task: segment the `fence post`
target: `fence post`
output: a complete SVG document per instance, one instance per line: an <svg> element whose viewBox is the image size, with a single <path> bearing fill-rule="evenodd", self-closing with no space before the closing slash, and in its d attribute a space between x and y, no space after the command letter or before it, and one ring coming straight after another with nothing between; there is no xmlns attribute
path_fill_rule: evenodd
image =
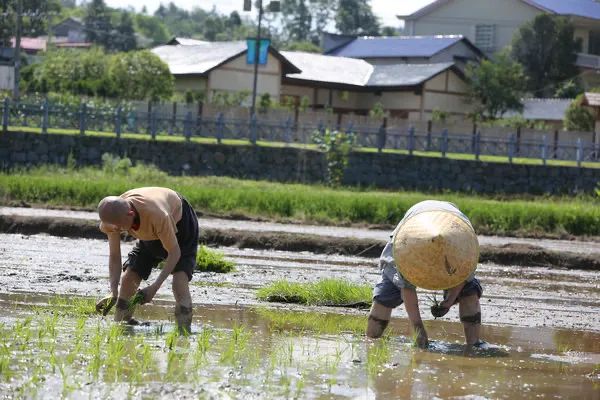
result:
<svg viewBox="0 0 600 400"><path fill-rule="evenodd" d="M432 121L430 120L427 125L427 135L426 152L431 151L432 147Z"/></svg>
<svg viewBox="0 0 600 400"><path fill-rule="evenodd" d="M115 114L115 133L117 138L120 139L121 135L121 128L122 130L121 123L121 119L122 109L120 104L116 109Z"/></svg>
<svg viewBox="0 0 600 400"><path fill-rule="evenodd" d="M515 155L516 150L517 138L515 134L513 134L509 137L508 150L508 155L509 163L513 164L513 158Z"/></svg>
<svg viewBox="0 0 600 400"><path fill-rule="evenodd" d="M408 147L409 155L413 155L414 148L415 132L415 128L416 127L412 126L409 128L408 143Z"/></svg>
<svg viewBox="0 0 600 400"><path fill-rule="evenodd" d="M191 111L188 111L185 116L183 129L183 133L186 139L186 141L190 141L191 140L192 120L192 115Z"/></svg>
<svg viewBox="0 0 600 400"><path fill-rule="evenodd" d="M9 98L5 98L3 104L3 109L2 128L4 133L6 133L8 129L9 121L10 106L10 102Z"/></svg>
<svg viewBox="0 0 600 400"><path fill-rule="evenodd" d="M84 135L85 134L86 126L86 121L87 107L86 103L82 103L80 104L79 115L79 119L80 135Z"/></svg>
<svg viewBox="0 0 600 400"><path fill-rule="evenodd" d="M446 129L444 129L442 133L441 149L442 157L446 157L446 153L448 148L448 130Z"/></svg>
<svg viewBox="0 0 600 400"><path fill-rule="evenodd" d="M48 132L48 111L49 113L48 107L49 109L48 99L46 98L42 104L42 120L41 133L43 134L47 134Z"/></svg>
<svg viewBox="0 0 600 400"><path fill-rule="evenodd" d="M387 131L386 133L386 124L382 123L378 131L377 139L377 145L378 151L380 154L385 147Z"/></svg>
<svg viewBox="0 0 600 400"><path fill-rule="evenodd" d="M541 156L543 164L544 165L546 165L547 161L547 139L546 135L543 135L542 141Z"/></svg>
<svg viewBox="0 0 600 400"><path fill-rule="evenodd" d="M218 114L217 119L217 143L220 144L224 136L224 116L222 112Z"/></svg>
<svg viewBox="0 0 600 400"><path fill-rule="evenodd" d="M577 165L580 169L583 158L583 145L580 137L577 140L577 148L576 153Z"/></svg>
<svg viewBox="0 0 600 400"><path fill-rule="evenodd" d="M154 110L152 110L150 117L150 131L152 140L156 140L157 130L157 118L156 111Z"/></svg>
<svg viewBox="0 0 600 400"><path fill-rule="evenodd" d="M474 144L475 158L478 162L480 160L481 148L481 135L480 131L477 131L474 136Z"/></svg>
<svg viewBox="0 0 600 400"><path fill-rule="evenodd" d="M257 138L257 120L256 113L255 113L251 116L250 123L250 135L249 139L252 144L256 144Z"/></svg>
<svg viewBox="0 0 600 400"><path fill-rule="evenodd" d="M293 121L291 116L288 116L285 123L284 140L287 144L291 142Z"/></svg>
<svg viewBox="0 0 600 400"><path fill-rule="evenodd" d="M318 126L318 130L321 135L324 136L325 132L325 129L323 121L319 121Z"/></svg>

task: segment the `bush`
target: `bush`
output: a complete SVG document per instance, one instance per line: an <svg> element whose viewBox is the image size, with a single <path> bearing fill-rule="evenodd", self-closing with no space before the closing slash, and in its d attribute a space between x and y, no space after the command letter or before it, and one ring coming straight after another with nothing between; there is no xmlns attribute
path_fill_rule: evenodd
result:
<svg viewBox="0 0 600 400"><path fill-rule="evenodd" d="M595 119L592 113L588 109L583 106L584 95L582 94L572 101L565 113L564 123L567 130L587 132L594 130Z"/></svg>
<svg viewBox="0 0 600 400"><path fill-rule="evenodd" d="M235 263L226 259L222 253L211 249L201 244L198 249L196 260L197 264L196 269L202 272L206 272L227 273L235 270Z"/></svg>

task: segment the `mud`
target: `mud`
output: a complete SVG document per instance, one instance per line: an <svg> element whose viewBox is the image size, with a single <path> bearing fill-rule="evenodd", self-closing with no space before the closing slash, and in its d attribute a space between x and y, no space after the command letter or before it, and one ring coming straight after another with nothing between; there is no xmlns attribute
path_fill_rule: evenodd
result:
<svg viewBox="0 0 600 400"><path fill-rule="evenodd" d="M307 251L324 254L338 254L352 256L377 257L381 252L385 244L385 240L381 240L350 237L330 236L302 233L258 231L248 231L235 229L208 227L202 227L200 242L208 245L225 246L298 252ZM481 245L480 261L506 265L536 266L600 271L600 252L580 253L568 251L556 251L526 243L507 243L500 246ZM5 214L0 214L0 232L11 233L19 233L29 235L45 233L55 236L77 238L95 238L100 239L105 236L97 229L98 221L93 219Z"/></svg>

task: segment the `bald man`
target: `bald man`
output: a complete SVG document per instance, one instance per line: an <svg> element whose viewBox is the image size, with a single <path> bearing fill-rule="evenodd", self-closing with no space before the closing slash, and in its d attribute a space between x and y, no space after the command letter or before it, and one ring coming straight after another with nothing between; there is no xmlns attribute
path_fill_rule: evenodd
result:
<svg viewBox="0 0 600 400"><path fill-rule="evenodd" d="M101 200L98 206L100 221L100 230L107 234L109 243L109 269L111 296L100 301L96 308L106 314L112 305L116 303L115 321L123 321L133 325L137 323L133 317L133 310L129 306L129 300L137 291L142 280L148 279L152 269L161 261L165 261L163 268L153 283L141 290L144 298L143 303L151 302L156 293L169 275L173 274L172 287L176 303L175 316L179 329L189 332L191 327L192 313L192 304L189 285L196 264L199 230L196 214L186 199L171 189L159 187L143 187L128 191L119 196L110 196ZM124 231L139 239L123 265L121 263L120 234Z"/></svg>

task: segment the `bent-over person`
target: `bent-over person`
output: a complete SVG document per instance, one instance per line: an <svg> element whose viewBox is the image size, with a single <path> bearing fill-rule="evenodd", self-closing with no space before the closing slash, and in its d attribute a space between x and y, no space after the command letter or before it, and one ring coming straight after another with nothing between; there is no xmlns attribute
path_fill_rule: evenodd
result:
<svg viewBox="0 0 600 400"><path fill-rule="evenodd" d="M195 269L199 235L198 221L194 210L185 198L171 189L159 187L144 187L130 190L118 196L109 196L101 200L98 206L100 221L100 230L108 235L109 247L109 271L111 295L97 303L97 309L105 314L115 304L115 321L137 324L133 316L134 308L130 307L130 300L138 290L141 281L149 278L152 269L164 260L162 269L154 281L139 292L143 295L142 303L147 303L151 301L168 276L172 274L172 288L176 303L175 316L180 331L191 331L192 303L189 287L189 282ZM120 238L123 231L139 239L123 264L121 258Z"/></svg>

